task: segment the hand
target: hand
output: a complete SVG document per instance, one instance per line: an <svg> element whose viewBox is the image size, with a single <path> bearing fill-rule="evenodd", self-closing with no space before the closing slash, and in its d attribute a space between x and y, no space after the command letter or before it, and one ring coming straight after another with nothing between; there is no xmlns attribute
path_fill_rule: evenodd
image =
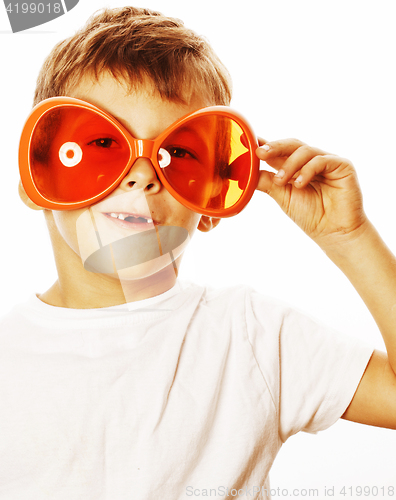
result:
<svg viewBox="0 0 396 500"><path fill-rule="evenodd" d="M256 152L259 159L263 160L271 167L277 170L276 174L265 170L261 171L257 189L270 195L280 206L285 213L307 234L323 248L333 245L354 237L364 225L368 222L363 209L362 197L355 170L351 162L338 156L329 154L317 148L311 147L295 139L291 139L269 142L259 139L260 146Z"/></svg>

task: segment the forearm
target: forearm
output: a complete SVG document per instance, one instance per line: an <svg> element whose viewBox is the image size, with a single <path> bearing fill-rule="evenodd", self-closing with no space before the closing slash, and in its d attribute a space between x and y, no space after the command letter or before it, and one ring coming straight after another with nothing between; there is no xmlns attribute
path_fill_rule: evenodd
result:
<svg viewBox="0 0 396 500"><path fill-rule="evenodd" d="M342 271L348 278L363 300L370 311L378 326L384 339L388 355L389 362L396 375L396 258L387 247L372 224L368 221L353 237L344 238L348 240L330 247L321 246L327 255Z"/></svg>

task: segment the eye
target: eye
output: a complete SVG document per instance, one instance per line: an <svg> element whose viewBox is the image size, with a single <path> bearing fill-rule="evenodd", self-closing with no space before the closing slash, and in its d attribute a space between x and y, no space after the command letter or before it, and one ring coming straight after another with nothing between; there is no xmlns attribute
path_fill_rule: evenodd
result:
<svg viewBox="0 0 396 500"><path fill-rule="evenodd" d="M196 156L190 151L182 147L176 146L166 146L166 148L160 148L158 152L158 162L161 168L164 168L170 165L173 159L188 160L197 160Z"/></svg>
<svg viewBox="0 0 396 500"><path fill-rule="evenodd" d="M117 142L113 139L108 137L102 137L104 138L99 138L91 141L87 144L90 146L93 145L100 148L106 149L113 148L118 146Z"/></svg>
<svg viewBox="0 0 396 500"><path fill-rule="evenodd" d="M167 150L169 153L171 157L180 158L190 159L195 158L193 154L187 150L183 148L175 146L173 147L168 147Z"/></svg>

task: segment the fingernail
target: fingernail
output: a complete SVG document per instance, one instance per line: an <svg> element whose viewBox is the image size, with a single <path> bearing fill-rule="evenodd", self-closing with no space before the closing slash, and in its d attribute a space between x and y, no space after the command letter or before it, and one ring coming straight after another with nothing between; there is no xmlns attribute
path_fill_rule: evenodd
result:
<svg viewBox="0 0 396 500"><path fill-rule="evenodd" d="M280 169L275 175L276 178L281 179L283 178L285 174L284 170Z"/></svg>
<svg viewBox="0 0 396 500"><path fill-rule="evenodd" d="M301 183L303 178L302 179L302 175L300 175L296 178L295 183L295 184L299 184Z"/></svg>
<svg viewBox="0 0 396 500"><path fill-rule="evenodd" d="M264 145L260 147L266 151L269 151L270 150L270 146L267 144Z"/></svg>

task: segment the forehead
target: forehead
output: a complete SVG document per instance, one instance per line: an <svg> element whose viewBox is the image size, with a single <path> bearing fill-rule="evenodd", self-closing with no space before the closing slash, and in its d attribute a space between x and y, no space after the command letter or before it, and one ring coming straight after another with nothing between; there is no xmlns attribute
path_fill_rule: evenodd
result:
<svg viewBox="0 0 396 500"><path fill-rule="evenodd" d="M167 100L161 97L151 82L145 82L136 89L129 89L126 83L120 81L107 74L100 77L98 81L90 78L85 78L69 92L69 96L84 100L95 105L109 113L127 128L134 137L142 139L154 139L169 126L183 116L199 109L212 105L207 99L197 96L191 98L190 102L186 104Z"/></svg>

